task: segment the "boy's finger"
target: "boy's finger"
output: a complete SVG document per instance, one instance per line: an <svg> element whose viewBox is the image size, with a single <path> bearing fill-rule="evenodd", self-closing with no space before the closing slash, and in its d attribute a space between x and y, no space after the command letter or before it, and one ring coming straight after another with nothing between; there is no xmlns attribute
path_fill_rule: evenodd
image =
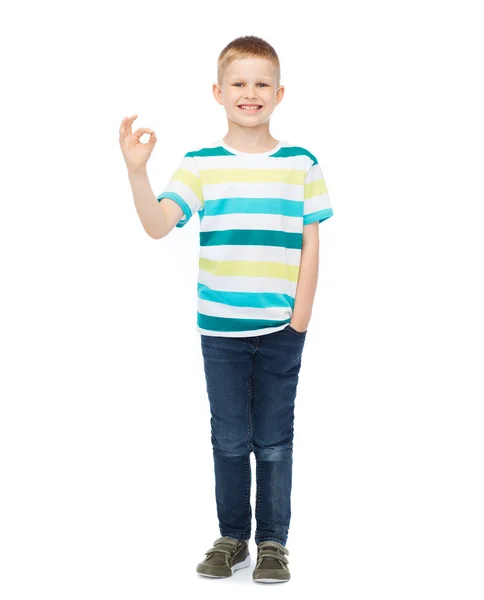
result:
<svg viewBox="0 0 484 600"><path fill-rule="evenodd" d="M141 136L146 133L150 134L150 135L154 133L154 131L148 128L140 128L134 132L133 135L139 139L140 139Z"/></svg>

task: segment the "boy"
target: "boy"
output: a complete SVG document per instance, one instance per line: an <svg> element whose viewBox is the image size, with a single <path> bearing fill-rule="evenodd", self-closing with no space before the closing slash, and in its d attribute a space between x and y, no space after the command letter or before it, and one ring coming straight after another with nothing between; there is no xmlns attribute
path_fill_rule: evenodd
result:
<svg viewBox="0 0 484 600"><path fill-rule="evenodd" d="M252 579L257 582L280 582L290 580L286 546L291 512L290 505L295 399L302 354L317 283L319 246L318 225L333 215L321 168L315 156L304 148L273 138L269 131L270 116L283 97L278 56L272 46L256 36L246 36L230 42L218 57L218 83L213 85L214 98L227 110L228 132L224 138L186 153L164 190L155 198L146 175L146 163L157 140L154 131L140 128L132 135L131 125L137 115L122 120L120 140L139 217L147 233L156 240L165 236L175 227L183 227L196 212L200 220L200 243L197 328L200 336L210 408L216 503L221 537L214 542L195 572L208 577L227 577L250 564L248 543L251 535L252 511L250 503L251 477L250 454L253 450L257 463L256 529L257 562ZM138 141L145 132L151 134L147 145Z"/></svg>

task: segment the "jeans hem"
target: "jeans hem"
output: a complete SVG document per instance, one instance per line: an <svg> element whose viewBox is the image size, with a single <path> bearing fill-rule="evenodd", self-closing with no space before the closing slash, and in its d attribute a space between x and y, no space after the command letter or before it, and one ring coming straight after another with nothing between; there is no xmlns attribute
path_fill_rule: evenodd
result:
<svg viewBox="0 0 484 600"><path fill-rule="evenodd" d="M265 541L276 541L281 544L281 545L286 546L287 540L288 539L284 540L280 538L272 537L266 537L259 539L258 537L255 541L257 545L262 542Z"/></svg>
<svg viewBox="0 0 484 600"><path fill-rule="evenodd" d="M238 540L242 541L246 541L246 540L251 538L251 533L246 534L236 533L235 532L231 533L222 533L221 531L221 536L226 537L231 537Z"/></svg>

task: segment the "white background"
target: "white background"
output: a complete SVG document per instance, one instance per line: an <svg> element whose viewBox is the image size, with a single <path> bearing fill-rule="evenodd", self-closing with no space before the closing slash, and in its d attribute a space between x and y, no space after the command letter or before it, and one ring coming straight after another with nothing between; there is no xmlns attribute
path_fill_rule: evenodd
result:
<svg viewBox="0 0 484 600"><path fill-rule="evenodd" d="M25 3L3 10L1 48L3 66L0 240L1 244L0 589L2 600L67 599L246 598L248 594L306 595L331 600L482 599L484 594L483 383L483 157L482 25L475 2L278 2L252 3L85 2L75 5L57 2ZM252 566L223 581L197 576L195 567L218 536L209 410L196 317L196 280L198 268L198 216L160 241L149 238L138 219L118 138L122 117L139 113L133 127L152 127L159 139L147 166L153 192L160 193L186 151L227 134L226 114L212 96L218 54L232 38L256 34L271 43L279 54L286 94L271 118L271 135L308 148L319 157L335 215L321 224L319 282L304 352L296 405L291 526L287 543L292 581L270 587L253 583L255 515L251 542Z"/></svg>

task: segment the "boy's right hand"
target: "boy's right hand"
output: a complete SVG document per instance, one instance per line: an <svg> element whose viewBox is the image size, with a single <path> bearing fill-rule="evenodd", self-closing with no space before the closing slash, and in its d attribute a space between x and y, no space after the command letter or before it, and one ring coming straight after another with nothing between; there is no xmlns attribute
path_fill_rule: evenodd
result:
<svg viewBox="0 0 484 600"><path fill-rule="evenodd" d="M125 117L122 121L119 132L119 139L122 152L129 172L134 172L141 168L145 168L147 162L156 143L156 135L153 130L146 128L139 128L133 134L131 125L138 115L135 114L130 117ZM150 134L150 140L145 144L140 141L141 136L146 133Z"/></svg>

